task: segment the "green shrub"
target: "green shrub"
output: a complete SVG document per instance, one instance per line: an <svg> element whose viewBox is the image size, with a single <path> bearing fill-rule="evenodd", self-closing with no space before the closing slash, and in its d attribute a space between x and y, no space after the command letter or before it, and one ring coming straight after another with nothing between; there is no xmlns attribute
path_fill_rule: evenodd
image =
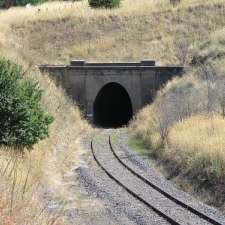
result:
<svg viewBox="0 0 225 225"><path fill-rule="evenodd" d="M119 7L120 3L120 0L89 0L89 5L94 8L110 8Z"/></svg>
<svg viewBox="0 0 225 225"><path fill-rule="evenodd" d="M8 8L12 6L24 6L28 4L35 5L40 4L47 1L48 0L0 0L0 8Z"/></svg>
<svg viewBox="0 0 225 225"><path fill-rule="evenodd" d="M4 6L4 0L0 0L0 8L3 8Z"/></svg>
<svg viewBox="0 0 225 225"><path fill-rule="evenodd" d="M53 118L46 113L42 108L40 103L42 95L42 91L34 81L30 79L24 78L23 74L24 74L21 67L4 59L0 59L0 145L4 145L21 149L25 148L29 149L36 143L40 140L48 137L48 129L51 122L53 122Z"/></svg>
<svg viewBox="0 0 225 225"><path fill-rule="evenodd" d="M24 6L28 4L35 5L40 4L46 1L47 0L15 0L14 3L15 6Z"/></svg>

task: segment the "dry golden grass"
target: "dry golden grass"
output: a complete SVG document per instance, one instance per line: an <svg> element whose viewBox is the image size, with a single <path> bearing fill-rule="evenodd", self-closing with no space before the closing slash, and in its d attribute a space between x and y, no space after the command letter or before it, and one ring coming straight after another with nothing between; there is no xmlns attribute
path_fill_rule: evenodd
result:
<svg viewBox="0 0 225 225"><path fill-rule="evenodd" d="M9 149L1 149L1 157L0 161L1 175L1 182L0 189L1 193L0 198L0 225L27 224L51 224L55 220L59 221L58 215L49 215L44 208L44 207L40 202L39 196L42 179L41 181L40 165L37 163L43 161L36 156L41 156L41 154L30 155L22 156L20 154L16 153ZM37 162L35 165L31 162L35 159Z"/></svg>
<svg viewBox="0 0 225 225"><path fill-rule="evenodd" d="M0 14L0 28L2 32L0 35L0 48L2 53L19 61L24 61L34 63L66 63L72 58L79 58L97 61L139 60L145 58L153 58L163 64L181 63L177 53L180 48L177 44L178 40L184 42L190 49L190 55L194 54L193 50L198 50L200 44L208 41L209 35L223 28L225 23L224 12L224 1L220 0L209 1L193 0L183 0L181 4L174 8L169 3L169 1L137 0L133 1L129 0L124 0L120 9L106 10L104 9L96 10L89 8L86 0L74 3L56 2L46 3L40 6L32 7L31 9L17 8L13 8ZM20 58L15 55L15 51L20 54ZM7 50L6 46L11 46Z"/></svg>
<svg viewBox="0 0 225 225"><path fill-rule="evenodd" d="M176 124L175 126L171 128L168 138L168 147L173 151L183 155L182 159L186 160L181 164L187 164L191 170L197 169L201 169L201 171L194 171L197 173L201 174L206 174L206 179L213 180L217 183L221 183L224 179L225 175L225 120L220 116L216 115L212 116L202 115L196 115Z"/></svg>
<svg viewBox="0 0 225 225"><path fill-rule="evenodd" d="M225 129L225 121L221 114L221 109L215 104L217 95L213 97L213 112L208 114L205 106L208 104L206 83L196 71L182 78L176 78L167 84L158 94L153 104L143 109L136 117L130 126L131 133L143 141L149 150L149 154L157 159L165 170L168 176L173 178L184 190L194 194L198 193L197 197L201 196L201 200L209 204L216 206L224 212L225 206L224 198L225 158ZM224 75L219 74L218 78L220 83L224 84ZM220 84L216 83L213 91L217 90Z"/></svg>
<svg viewBox="0 0 225 225"><path fill-rule="evenodd" d="M195 195L198 193L196 197L200 197L202 201L217 207L224 211L225 209L224 197L225 161L225 121L222 116L217 114L213 115L201 114L194 115L175 124L169 128L167 140L162 140L160 134L160 127L158 117L155 113L154 104L142 110L137 116L130 126L130 132L137 138L142 140L145 145L149 150L149 154L154 157L159 161L159 165L163 167L166 175L173 178L181 188Z"/></svg>
<svg viewBox="0 0 225 225"><path fill-rule="evenodd" d="M225 171L225 121L220 115L196 115L178 123L173 127L171 129L168 136L168 141L165 152L161 156L164 160L168 161L170 165L176 168L182 176L187 178L189 182L197 189L202 196L203 200L208 203L218 207L223 211L225 210L224 197L225 191L224 187ZM183 185L184 189L188 189L188 186Z"/></svg>
<svg viewBox="0 0 225 225"><path fill-rule="evenodd" d="M65 175L70 172L72 168L79 166L82 161L79 157L84 153L79 149L78 138L89 129L88 124L84 121L78 108L64 93L64 91L57 87L53 81L39 73L32 64L29 72L31 72L33 78L38 81L41 87L44 91L43 96L43 106L53 116L55 120L50 129L50 138L37 144L31 152L27 152L19 158L18 154L15 154L16 149L10 149L0 148L0 167L1 171L0 176L0 187L1 191L0 198L0 225L17 224L19 225L24 224L68 224L64 219L64 208L67 204L69 199L74 199L73 204L77 206L80 201L76 195L72 196L68 194L70 186L66 184ZM17 11L21 13L21 19L23 13L26 14L27 10L23 8L7 10L0 13L1 23L0 41L1 55L22 64L27 69L30 65L30 63L35 61L39 56L38 51L27 61L22 55L27 53L15 49L13 45L19 45L21 44L11 40L8 34L10 27L19 23ZM42 200L44 192L53 193L50 200L61 204L53 213L49 214ZM11 41L12 45L7 45ZM40 53L43 50L39 49Z"/></svg>
<svg viewBox="0 0 225 225"><path fill-rule="evenodd" d="M66 183L65 178L65 174L70 172L72 168L79 166L82 161L80 157L83 153L79 148L77 140L83 133L87 131L88 127L87 123L82 119L78 108L68 99L64 95L63 91L56 87L53 81L46 77L39 77L40 86L45 90L43 98L43 104L49 113L54 116L55 120L50 130L50 138L37 144L31 152L26 152L23 156L15 153L16 149L0 149L0 167L1 171L0 175L1 185L0 204L4 205L3 209L0 213L0 218L12 219L11 224L56 224L67 224L64 218L63 210L67 203L69 196L68 191L69 187ZM44 192L52 192L51 200L60 199L60 207L52 214L48 214L46 207L42 202ZM74 204L77 204L76 197L74 195ZM6 222L2 224L8 224Z"/></svg>
<svg viewBox="0 0 225 225"><path fill-rule="evenodd" d="M121 8L113 10L94 10L89 8L86 0L79 2L70 3L62 2L52 2L37 6L28 9L20 7L7 10L0 10L0 56L4 56L21 64L26 68L30 65L34 78L40 81L40 85L44 90L43 106L55 117L55 121L51 128L50 138L37 144L31 153L26 153L23 160L19 160L16 172L10 173L15 156L6 154L5 150L1 148L0 167L3 172L7 168L7 173L2 173L1 179L0 210L0 218L4 218L4 224L21 224L20 221L27 220L27 224L54 224L48 221L62 214L58 214L51 218L43 213L36 185L50 187L54 193L59 193L54 197L65 203L66 199L73 199L74 204L78 203L77 199L69 194L68 185L65 184L65 178L72 167L81 164L80 156L84 153L78 149L77 137L88 129L88 125L82 120L79 110L65 96L62 90L56 87L53 81L42 75L34 68L34 64L45 63L66 63L72 58L79 58L97 61L140 60L144 58L153 58L163 64L176 63L182 63L178 53L180 48L177 44L178 40L184 40L184 44L188 46L188 59L192 58L196 51L204 50L201 54L212 55L205 51L201 45L210 43L212 52L216 52L218 47L213 47L214 40L218 40L218 43L223 43L223 31L225 23L224 13L225 9L224 0L183 0L181 4L174 8L170 5L168 0L123 0ZM151 143L156 149L160 149L161 145L158 123L149 116L149 112L146 108L143 114L138 115L138 119L135 127L140 135L144 135L147 141L150 134L153 138ZM25 186L30 187L26 190L28 203L21 197ZM216 60L218 67L222 68L224 57ZM33 219L34 214L41 214L40 218ZM6 202L8 203L4 210L1 206ZM13 160L7 167L7 160ZM29 178L26 183L27 173ZM147 126L153 127L153 131ZM17 194L13 195L15 190Z"/></svg>
<svg viewBox="0 0 225 225"><path fill-rule="evenodd" d="M192 71L187 73L183 78L177 78L168 83L158 94L152 105L148 106L140 112L130 126L131 133L143 140L148 147L152 155L162 162L167 171L171 176L175 174L181 177L179 184L184 184L183 187L186 191L189 183L193 188L193 192L203 193L205 188L205 193L202 200L216 206L224 208L225 204L224 199L224 177L225 173L224 166L224 131L223 127L224 121L220 116L221 112L221 101L224 97L223 95L225 78L224 73L225 57L224 40L225 42L224 29L225 15L224 13L225 1L183 1L178 7L166 10L158 17L158 22L154 24L152 30L155 35L152 39L152 43L158 47L159 52L152 46L148 48L156 59L164 63L171 63L173 62L182 63L183 52L187 51L186 63L190 62L194 57L202 61L202 63L210 63L215 69L215 76L212 80L207 82L205 74L196 66ZM206 113L209 100L214 116L205 116L201 115L202 112ZM159 34L162 38L159 40L156 38ZM207 97L209 93L211 97Z"/></svg>
<svg viewBox="0 0 225 225"><path fill-rule="evenodd" d="M158 156L158 152L162 146L162 141L160 137L159 128L155 114L154 108L151 105L150 107L146 107L139 112L136 117L130 124L129 128L130 132L138 138L143 140L145 145L148 147L150 147L152 151L156 153Z"/></svg>

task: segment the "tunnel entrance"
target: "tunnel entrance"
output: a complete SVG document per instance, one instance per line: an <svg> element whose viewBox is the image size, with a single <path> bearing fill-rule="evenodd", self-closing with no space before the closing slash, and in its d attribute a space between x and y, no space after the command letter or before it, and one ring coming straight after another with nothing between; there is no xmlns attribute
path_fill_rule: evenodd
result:
<svg viewBox="0 0 225 225"><path fill-rule="evenodd" d="M108 83L101 89L96 98L94 104L94 121L95 125L100 126L106 128L117 128L127 124L132 117L133 115L132 104L129 96L127 92L124 87L117 83Z"/></svg>

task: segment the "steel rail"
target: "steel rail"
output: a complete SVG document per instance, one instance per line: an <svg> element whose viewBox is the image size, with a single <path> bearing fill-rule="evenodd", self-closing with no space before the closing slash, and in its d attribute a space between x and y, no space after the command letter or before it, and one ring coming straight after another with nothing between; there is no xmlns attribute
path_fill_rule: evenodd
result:
<svg viewBox="0 0 225 225"><path fill-rule="evenodd" d="M151 204L146 201L137 194L131 190L123 184L116 178L102 165L98 159L98 158L95 153L93 146L93 139L91 142L91 148L93 157L96 162L101 169L113 180L120 186L124 189L131 195L135 198L139 200L141 202L146 206L152 210L156 213L161 217L168 221L170 224L175 225L182 225L174 220L174 219L169 216L168 216L155 207Z"/></svg>
<svg viewBox="0 0 225 225"><path fill-rule="evenodd" d="M112 145L111 138L111 136L109 136L109 141L110 149L114 156L119 162L119 163L129 171L135 176L154 189L167 198L174 202L178 205L186 209L197 216L209 222L214 225L224 225L219 222L205 214L195 209L189 205L180 200L175 197L171 195L167 192L163 190L158 186L154 184L150 181L146 179L146 178L139 174L126 164L122 161L115 151Z"/></svg>

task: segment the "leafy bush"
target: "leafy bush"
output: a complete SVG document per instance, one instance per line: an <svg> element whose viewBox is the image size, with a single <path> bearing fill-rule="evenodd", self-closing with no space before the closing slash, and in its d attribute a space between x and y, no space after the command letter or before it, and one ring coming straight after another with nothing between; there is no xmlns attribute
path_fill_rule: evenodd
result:
<svg viewBox="0 0 225 225"><path fill-rule="evenodd" d="M35 5L40 4L46 1L47 0L15 0L14 3L15 6L24 6L28 4Z"/></svg>
<svg viewBox="0 0 225 225"><path fill-rule="evenodd" d="M35 5L40 4L46 1L47 0L0 0L0 8L9 8L14 5L15 6L24 6L28 4Z"/></svg>
<svg viewBox="0 0 225 225"><path fill-rule="evenodd" d="M89 0L89 5L94 8L110 8L119 7L120 3L120 0Z"/></svg>
<svg viewBox="0 0 225 225"><path fill-rule="evenodd" d="M4 6L4 0L0 0L0 8L3 8Z"/></svg>
<svg viewBox="0 0 225 225"><path fill-rule="evenodd" d="M36 143L40 140L48 137L48 129L51 122L53 122L53 118L46 113L41 107L40 103L42 95L42 91L34 81L30 79L25 79L23 75L24 74L21 67L4 59L0 59L0 145L12 146L21 149L25 148L29 149Z"/></svg>

